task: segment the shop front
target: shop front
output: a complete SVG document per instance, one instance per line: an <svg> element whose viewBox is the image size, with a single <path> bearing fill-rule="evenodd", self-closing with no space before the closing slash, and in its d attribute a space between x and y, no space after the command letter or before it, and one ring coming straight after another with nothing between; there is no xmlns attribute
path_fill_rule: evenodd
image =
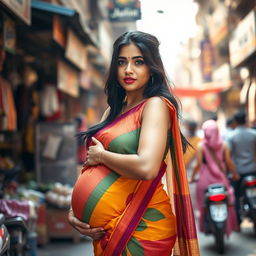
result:
<svg viewBox="0 0 256 256"><path fill-rule="evenodd" d="M37 243L44 245L51 236L60 237L73 237L76 242L80 236L67 223L65 216L70 203L71 188L77 177L77 169L78 159L76 134L77 130L77 116L81 114L85 115L88 104L84 102L89 91L91 82L88 73L89 62L87 50L88 45L95 45L81 24L78 13L74 10L40 1L23 1L16 2L28 3L29 11L23 13L28 16L22 18L16 15L14 9L7 5L7 1L0 1L4 7L0 13L0 159L0 177L2 182L4 177L2 171L10 174L15 171L15 175L8 185L7 196L21 201L21 197L26 200L25 196L35 199L35 203L38 207L38 217L36 231L37 229Z"/></svg>
<svg viewBox="0 0 256 256"><path fill-rule="evenodd" d="M240 93L240 101L241 105L245 108L247 112L248 122L250 126L255 126L256 118L255 104L256 100L256 89L255 85L256 75L256 39L255 41L256 33L256 14L254 9L252 9L238 24L232 33L231 38L229 44L230 55L230 59L231 67L236 70L239 70L241 79L242 85Z"/></svg>

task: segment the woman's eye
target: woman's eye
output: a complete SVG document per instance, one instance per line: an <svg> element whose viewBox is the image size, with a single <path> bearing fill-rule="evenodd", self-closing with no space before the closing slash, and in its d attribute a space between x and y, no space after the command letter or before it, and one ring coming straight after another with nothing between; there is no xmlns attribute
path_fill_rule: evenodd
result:
<svg viewBox="0 0 256 256"><path fill-rule="evenodd" d="M125 63L123 60L118 60L118 66L123 66Z"/></svg>
<svg viewBox="0 0 256 256"><path fill-rule="evenodd" d="M137 65L143 65L144 63L144 61L142 60L136 60L135 63Z"/></svg>

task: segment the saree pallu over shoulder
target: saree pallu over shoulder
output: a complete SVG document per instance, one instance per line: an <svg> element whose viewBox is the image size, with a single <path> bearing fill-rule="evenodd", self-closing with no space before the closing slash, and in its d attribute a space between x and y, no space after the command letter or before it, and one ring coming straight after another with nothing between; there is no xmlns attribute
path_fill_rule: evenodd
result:
<svg viewBox="0 0 256 256"><path fill-rule="evenodd" d="M195 256L200 255L197 237L194 215L190 195L189 188L183 155L182 145L180 131L175 107L171 104L169 100L163 97L168 106L170 111L171 121L171 149L168 164L167 173L166 178L172 177L172 184L170 184L170 180L167 180L167 184L174 186L172 188L168 187L169 195L174 203L174 209L176 217L177 233L177 238L176 243L174 249L174 256Z"/></svg>

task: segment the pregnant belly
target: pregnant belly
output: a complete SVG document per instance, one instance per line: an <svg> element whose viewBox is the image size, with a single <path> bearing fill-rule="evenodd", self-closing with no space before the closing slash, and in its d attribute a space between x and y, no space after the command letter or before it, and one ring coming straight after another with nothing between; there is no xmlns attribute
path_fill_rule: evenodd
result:
<svg viewBox="0 0 256 256"><path fill-rule="evenodd" d="M119 217L122 213L131 197L138 181L121 178L119 175L105 167L100 165L101 166L92 167L88 168L78 179L74 187L72 195L72 208L75 216L81 220L89 224L93 227L101 226L102 227L106 226L109 221Z"/></svg>

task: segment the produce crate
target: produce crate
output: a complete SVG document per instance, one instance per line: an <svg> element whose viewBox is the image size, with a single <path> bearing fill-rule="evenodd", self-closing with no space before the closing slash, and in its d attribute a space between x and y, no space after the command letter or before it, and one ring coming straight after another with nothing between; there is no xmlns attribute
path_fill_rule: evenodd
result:
<svg viewBox="0 0 256 256"><path fill-rule="evenodd" d="M46 209L46 213L47 233L48 239L55 238L72 238L74 242L75 243L81 242L80 241L80 236L79 232L74 229L68 222L67 220L68 214L68 210L57 209L53 208L48 208Z"/></svg>

